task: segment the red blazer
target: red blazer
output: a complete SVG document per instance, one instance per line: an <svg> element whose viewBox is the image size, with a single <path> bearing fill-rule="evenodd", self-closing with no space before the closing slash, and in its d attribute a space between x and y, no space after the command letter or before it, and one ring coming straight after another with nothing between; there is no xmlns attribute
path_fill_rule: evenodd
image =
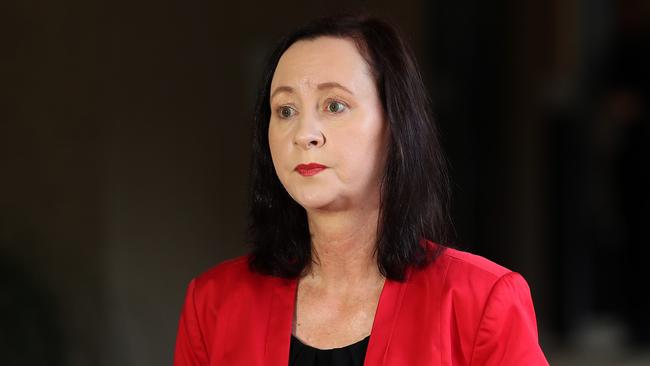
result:
<svg viewBox="0 0 650 366"><path fill-rule="evenodd" d="M548 365L538 342L536 321L529 288L522 276L481 257L453 249L446 249L434 263L421 270L408 269L406 282L398 282L386 279L379 301L366 354L365 365L407 366L421 365L476 365L525 366ZM287 366L297 281L262 275L249 271L246 256L223 262L193 280L189 286L179 325L174 361L175 366L239 365Z"/></svg>

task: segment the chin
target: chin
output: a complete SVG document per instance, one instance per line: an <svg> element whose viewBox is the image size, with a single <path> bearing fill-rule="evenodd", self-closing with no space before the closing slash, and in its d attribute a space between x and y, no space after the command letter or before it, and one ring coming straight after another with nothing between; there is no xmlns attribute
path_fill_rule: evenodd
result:
<svg viewBox="0 0 650 366"><path fill-rule="evenodd" d="M336 198L325 192L305 192L303 191L291 196L300 205L307 210L310 209L322 209L332 205L335 201Z"/></svg>
<svg viewBox="0 0 650 366"><path fill-rule="evenodd" d="M314 209L324 209L331 205L332 203L333 202L327 200L311 199L302 199L297 201L301 206L307 210Z"/></svg>

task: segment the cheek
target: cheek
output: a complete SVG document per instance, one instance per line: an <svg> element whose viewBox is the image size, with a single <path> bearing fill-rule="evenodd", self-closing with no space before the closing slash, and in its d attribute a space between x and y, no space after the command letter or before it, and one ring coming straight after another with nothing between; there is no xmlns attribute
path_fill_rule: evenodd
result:
<svg viewBox="0 0 650 366"><path fill-rule="evenodd" d="M359 150L365 157L368 162L375 162L382 159L383 151L385 148L386 142L385 135L386 127L382 117L379 113L371 113L364 122L360 124L356 132L357 136L359 136Z"/></svg>
<svg viewBox="0 0 650 366"><path fill-rule="evenodd" d="M270 151L273 164L277 173L280 173L278 167L280 167L282 163L283 157L282 158L281 142L277 133L272 126L269 126L268 141Z"/></svg>
<svg viewBox="0 0 650 366"><path fill-rule="evenodd" d="M337 141L340 145L340 156L338 157L341 165L340 180L350 183L359 183L363 184L374 179L382 172L385 152L385 140L382 128L376 124L380 122L374 121L367 125L361 124L353 131L339 135Z"/></svg>
<svg viewBox="0 0 650 366"><path fill-rule="evenodd" d="M288 175L291 173L286 170L290 168L291 162L289 158L290 153L288 147L287 136L280 131L271 124L269 127L268 139L271 156L275 171L281 182L285 185L287 182Z"/></svg>
<svg viewBox="0 0 650 366"><path fill-rule="evenodd" d="M275 164L277 158L281 158L283 142L281 133L278 131L277 127L274 127L275 123L271 123L269 127L268 134L268 139L269 147Z"/></svg>

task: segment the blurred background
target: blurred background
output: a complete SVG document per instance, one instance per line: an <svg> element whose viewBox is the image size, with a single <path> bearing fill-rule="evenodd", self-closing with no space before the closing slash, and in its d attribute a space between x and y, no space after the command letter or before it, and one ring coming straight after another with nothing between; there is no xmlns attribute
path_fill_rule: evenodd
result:
<svg viewBox="0 0 650 366"><path fill-rule="evenodd" d="M641 0L431 1L273 1L66 1L19 0L0 3L1 76L0 129L0 352L4 365L171 365L179 312L189 280L224 259L245 253L250 122L262 65L278 37L315 16L346 10L365 10L398 25L415 50L433 100L436 118L451 165L457 248L474 251L523 274L530 284L537 313L542 346L552 365L650 365L650 322L648 280L649 171L650 2Z"/></svg>

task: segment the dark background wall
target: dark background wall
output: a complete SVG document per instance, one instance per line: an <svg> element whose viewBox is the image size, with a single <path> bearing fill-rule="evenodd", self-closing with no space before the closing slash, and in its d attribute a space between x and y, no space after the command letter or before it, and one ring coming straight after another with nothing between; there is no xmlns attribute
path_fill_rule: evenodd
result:
<svg viewBox="0 0 650 366"><path fill-rule="evenodd" d="M398 25L415 49L433 100L435 113L452 168L457 246L483 255L524 274L532 288L543 346L554 365L633 361L648 350L647 296L634 289L648 278L643 271L647 240L641 231L647 221L648 63L648 7L644 1L433 1L272 2L137 2L68 0L63 2L11 1L0 4L2 104L0 114L0 350L9 365L154 365L170 363L179 312L187 283L194 276L223 259L245 253L246 199L250 124L254 99L264 59L275 41L287 31L315 16L345 9L365 9Z"/></svg>

